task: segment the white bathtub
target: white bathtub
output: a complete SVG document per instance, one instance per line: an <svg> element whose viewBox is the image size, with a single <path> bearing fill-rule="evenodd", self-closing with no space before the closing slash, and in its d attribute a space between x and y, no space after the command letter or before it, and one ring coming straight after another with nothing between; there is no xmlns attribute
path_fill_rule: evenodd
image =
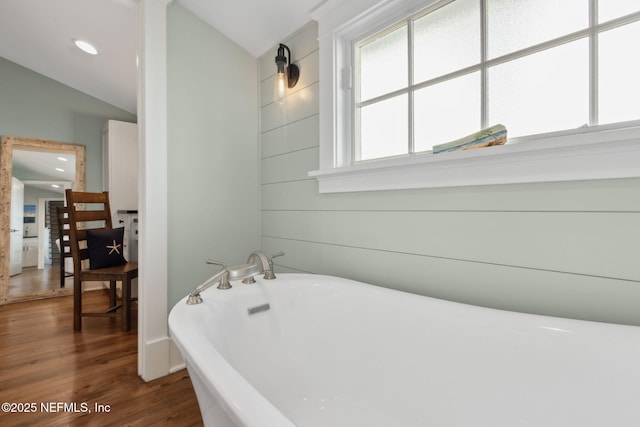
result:
<svg viewBox="0 0 640 427"><path fill-rule="evenodd" d="M333 277L281 273L276 280L247 285L235 281L232 289L223 291L212 288L203 293L203 304L191 306L180 300L168 316L171 335L183 354L196 391L206 426L385 426L640 426L640 328L507 312L423 297ZM270 308L249 316L248 309L268 303Z"/></svg>

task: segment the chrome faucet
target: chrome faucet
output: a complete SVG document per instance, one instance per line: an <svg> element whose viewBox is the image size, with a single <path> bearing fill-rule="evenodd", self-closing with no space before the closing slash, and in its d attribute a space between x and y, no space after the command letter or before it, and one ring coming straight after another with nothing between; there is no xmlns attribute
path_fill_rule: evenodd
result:
<svg viewBox="0 0 640 427"><path fill-rule="evenodd" d="M272 280L276 278L274 271L273 262L273 258L285 255L284 251L281 251L268 257L261 251L254 251L249 257L246 264L250 264L254 262L256 258L260 261L260 264L264 273L265 273L263 278L267 280ZM242 283L248 284L255 283L253 276L249 276L242 280Z"/></svg>
<svg viewBox="0 0 640 427"><path fill-rule="evenodd" d="M207 263L221 266L222 270L208 279L197 287L189 295L187 301L188 306L202 303L202 298L199 294L218 282L217 289L230 289L231 287L230 280L236 280L245 279L261 273L262 269L257 264L245 264L227 268L225 264L221 262L208 259Z"/></svg>

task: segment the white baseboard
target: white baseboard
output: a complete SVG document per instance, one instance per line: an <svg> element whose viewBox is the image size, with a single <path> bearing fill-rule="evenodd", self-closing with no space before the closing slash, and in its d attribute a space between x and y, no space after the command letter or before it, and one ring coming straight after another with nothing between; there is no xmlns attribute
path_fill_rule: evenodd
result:
<svg viewBox="0 0 640 427"><path fill-rule="evenodd" d="M183 357L178 348L173 341L169 338L170 343L169 344L169 372L173 373L186 368L186 365Z"/></svg>
<svg viewBox="0 0 640 427"><path fill-rule="evenodd" d="M165 376L169 373L169 347L170 337L164 337L150 342L142 343L138 356L140 359L140 370L139 375L146 381L150 381Z"/></svg>
<svg viewBox="0 0 640 427"><path fill-rule="evenodd" d="M144 347L137 357L142 358L140 365L141 369L139 373L142 378L146 381L150 381L180 370L186 367L184 360L180 352L169 336L145 343Z"/></svg>

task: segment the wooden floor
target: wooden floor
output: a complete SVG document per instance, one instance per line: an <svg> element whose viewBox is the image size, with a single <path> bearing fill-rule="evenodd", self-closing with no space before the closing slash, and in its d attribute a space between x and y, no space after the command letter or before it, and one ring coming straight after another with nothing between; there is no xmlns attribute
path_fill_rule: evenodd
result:
<svg viewBox="0 0 640 427"><path fill-rule="evenodd" d="M9 277L9 295L16 295L60 288L60 265L50 265L41 270L34 267L23 268L22 273ZM65 280L65 287L73 288L73 278L68 276Z"/></svg>
<svg viewBox="0 0 640 427"><path fill-rule="evenodd" d="M132 333L120 333L119 318L83 318L83 331L74 333L72 326L72 296L48 299L0 306L0 403L7 402L22 413L5 412L5 404L0 414L0 426L101 426L105 425L132 426L166 425L179 426L203 425L195 394L186 369L146 384L137 374L137 326L134 320ZM86 305L106 303L107 296L101 291L85 292ZM33 409L32 413L23 413L27 409Z"/></svg>

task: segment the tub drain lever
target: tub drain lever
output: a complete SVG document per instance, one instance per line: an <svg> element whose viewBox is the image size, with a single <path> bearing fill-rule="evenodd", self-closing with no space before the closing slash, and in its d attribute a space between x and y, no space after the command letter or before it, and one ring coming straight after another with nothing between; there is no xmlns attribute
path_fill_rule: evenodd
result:
<svg viewBox="0 0 640 427"><path fill-rule="evenodd" d="M247 310L249 315L252 315L261 312L266 311L270 309L270 304L268 303L267 303L253 307L248 308Z"/></svg>

